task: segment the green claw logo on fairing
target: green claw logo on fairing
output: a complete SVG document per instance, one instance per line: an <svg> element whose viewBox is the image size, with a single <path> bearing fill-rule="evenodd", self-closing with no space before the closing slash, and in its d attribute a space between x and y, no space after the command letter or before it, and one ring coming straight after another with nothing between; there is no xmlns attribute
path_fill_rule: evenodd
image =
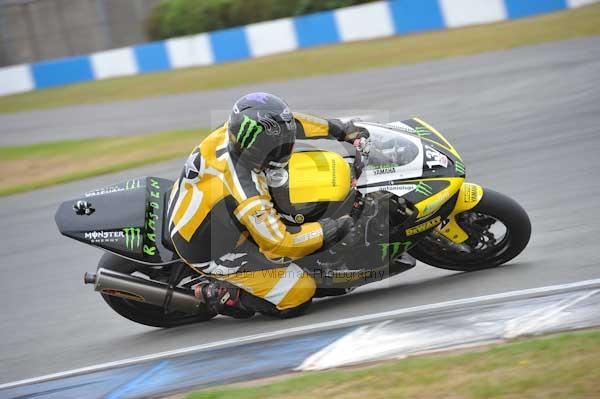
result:
<svg viewBox="0 0 600 399"><path fill-rule="evenodd" d="M411 240L406 242L400 242L384 243L380 244L382 252L382 260L384 260L389 254L392 259L396 257L399 254L405 252L412 244ZM392 249L390 255L390 248Z"/></svg>
<svg viewBox="0 0 600 399"><path fill-rule="evenodd" d="M137 180L127 180L125 187L125 190L131 190L136 189L141 187L141 183L139 179Z"/></svg>
<svg viewBox="0 0 600 399"><path fill-rule="evenodd" d="M161 201L160 181L150 177L150 185L148 186L149 200L147 204L146 222L142 233L142 228L132 227L123 228L123 232L125 237L125 246L127 250L133 251L141 248L144 255L151 256L155 256L159 253L156 246L157 236L157 224L160 217Z"/></svg>
<svg viewBox="0 0 600 399"><path fill-rule="evenodd" d="M263 132L263 127L256 121L248 116L244 115L244 119L240 127L240 129L237 135L237 139L243 149L244 148L249 149L254 143L259 134Z"/></svg>
<svg viewBox="0 0 600 399"><path fill-rule="evenodd" d="M418 126L413 129L415 129L415 133L420 137L422 137L430 135L431 133L429 130L423 127L419 126Z"/></svg>
<svg viewBox="0 0 600 399"><path fill-rule="evenodd" d="M463 163L461 161L457 160L455 162L455 169L456 173L461 174L465 174L465 167Z"/></svg>
<svg viewBox="0 0 600 399"><path fill-rule="evenodd" d="M139 248L141 241L141 228L133 228L131 227L123 229L125 236L125 247L129 250L134 250L134 248Z"/></svg>
<svg viewBox="0 0 600 399"><path fill-rule="evenodd" d="M432 187L425 183L421 181L420 181L414 190L418 193L424 196L429 196L433 194Z"/></svg>

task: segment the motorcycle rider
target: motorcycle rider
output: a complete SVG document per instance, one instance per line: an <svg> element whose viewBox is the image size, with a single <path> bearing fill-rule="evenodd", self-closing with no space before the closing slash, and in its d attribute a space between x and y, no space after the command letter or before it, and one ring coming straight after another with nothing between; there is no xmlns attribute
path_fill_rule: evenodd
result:
<svg viewBox="0 0 600 399"><path fill-rule="evenodd" d="M348 215L334 220L330 218L294 226L284 224L272 204L265 173L269 169L284 168L289 160L296 139L330 138L353 143L357 138L369 136L365 130L356 127L353 123L332 119L327 120L303 114L291 112L286 102L276 96L265 93L251 93L239 99L234 105L227 122L209 135L190 155L179 178L174 184L169 201L169 227L174 247L182 259L196 271L211 278L195 286L195 294L213 312L239 318L251 317L256 311L284 318L296 316L304 312L310 304L316 288L314 279L292 261L331 246L342 239L353 227L353 220Z"/></svg>

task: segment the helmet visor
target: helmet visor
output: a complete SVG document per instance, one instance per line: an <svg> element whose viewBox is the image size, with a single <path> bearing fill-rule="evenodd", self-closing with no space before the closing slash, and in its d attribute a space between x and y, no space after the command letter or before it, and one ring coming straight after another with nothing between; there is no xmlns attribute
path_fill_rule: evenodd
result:
<svg viewBox="0 0 600 399"><path fill-rule="evenodd" d="M285 168L289 162L292 152L293 152L294 142L289 143L285 143L272 150L268 155L266 161L265 167L272 169Z"/></svg>

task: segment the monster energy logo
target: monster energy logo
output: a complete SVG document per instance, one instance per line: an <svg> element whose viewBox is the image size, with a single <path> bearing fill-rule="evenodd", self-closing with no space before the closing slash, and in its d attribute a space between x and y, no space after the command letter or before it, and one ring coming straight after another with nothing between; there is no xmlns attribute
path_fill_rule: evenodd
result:
<svg viewBox="0 0 600 399"><path fill-rule="evenodd" d="M141 238L141 232L140 228L124 228L123 231L125 235L125 247L130 250L134 250L132 249L137 248L140 246Z"/></svg>
<svg viewBox="0 0 600 399"><path fill-rule="evenodd" d="M429 196L433 194L432 187L421 181L422 182L419 182L415 189L416 192L424 196Z"/></svg>
<svg viewBox="0 0 600 399"><path fill-rule="evenodd" d="M241 125L237 136L237 140L240 144L242 148L250 148L254 143L258 135L263 131L263 127L254 120L245 115L244 114L244 119Z"/></svg>
<svg viewBox="0 0 600 399"><path fill-rule="evenodd" d="M419 126L414 128L416 133L419 137L422 137L430 135L432 133L427 129L423 127Z"/></svg>
<svg viewBox="0 0 600 399"><path fill-rule="evenodd" d="M142 187L139 179L137 180L127 180L125 187L126 190L130 190Z"/></svg>
<svg viewBox="0 0 600 399"><path fill-rule="evenodd" d="M465 174L465 167L463 163L461 161L457 160L455 162L455 169L456 173L461 174Z"/></svg>
<svg viewBox="0 0 600 399"><path fill-rule="evenodd" d="M411 240L406 242L401 242L385 243L379 244L382 248L382 261L390 254L390 247L391 249L391 253L390 257L393 259L399 254L405 252L412 244Z"/></svg>

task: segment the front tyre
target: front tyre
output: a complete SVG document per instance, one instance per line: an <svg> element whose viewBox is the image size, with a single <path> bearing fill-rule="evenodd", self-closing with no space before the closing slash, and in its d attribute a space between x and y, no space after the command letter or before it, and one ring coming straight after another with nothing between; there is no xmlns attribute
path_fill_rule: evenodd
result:
<svg viewBox="0 0 600 399"><path fill-rule="evenodd" d="M409 250L410 254L421 262L440 268L459 271L473 271L496 267L509 261L521 253L528 244L531 233L531 225L529 217L523 208L514 200L502 194L492 190L484 189L483 197L477 205L472 209L456 216L458 224L470 236L465 242L459 245L450 242L444 237L432 234L420 241L416 246Z"/></svg>
<svg viewBox="0 0 600 399"><path fill-rule="evenodd" d="M107 304L116 312L120 315L134 322L153 327L163 328L167 328L209 320L216 314L208 312L192 315L179 312L173 312L165 313L162 307L141 302L114 296L101 293L101 295ZM139 264L134 262L110 253L104 253L99 262L98 268L104 268L126 274L131 274L139 268Z"/></svg>

